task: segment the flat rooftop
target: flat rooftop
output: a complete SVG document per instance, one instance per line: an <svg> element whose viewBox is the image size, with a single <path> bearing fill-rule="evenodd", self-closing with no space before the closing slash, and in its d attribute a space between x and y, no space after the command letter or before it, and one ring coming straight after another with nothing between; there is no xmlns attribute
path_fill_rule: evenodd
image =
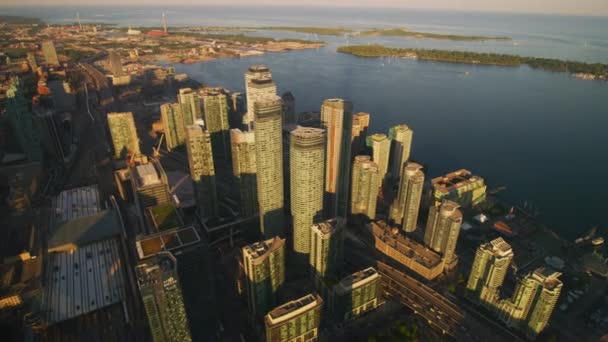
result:
<svg viewBox="0 0 608 342"><path fill-rule="evenodd" d="M79 217L66 221L61 222L50 228L49 234L48 247L49 252L60 250L72 250L84 245L112 238L121 234L122 230L120 219L117 213L113 210L104 210L92 215Z"/></svg>
<svg viewBox="0 0 608 342"><path fill-rule="evenodd" d="M136 241L136 248L139 259L144 259L153 256L162 251L173 251L200 242L200 236L194 227L191 226L162 232L156 234L143 237Z"/></svg>
<svg viewBox="0 0 608 342"><path fill-rule="evenodd" d="M158 172L152 163L146 163L148 164L143 164L135 166L135 178L138 182L138 186L143 187L158 184L162 183L161 182Z"/></svg>
<svg viewBox="0 0 608 342"><path fill-rule="evenodd" d="M456 171L452 172L444 176L437 177L431 180L433 186L435 190L439 191L448 192L458 188L480 180L483 181L483 178L474 175L469 171L465 169L463 169Z"/></svg>
<svg viewBox="0 0 608 342"><path fill-rule="evenodd" d="M488 245L487 243L486 248L490 250L497 255L502 257L510 255L512 256L513 252L511 247L503 238L499 237L499 238L492 240Z"/></svg>
<svg viewBox="0 0 608 342"><path fill-rule="evenodd" d="M378 221L370 223L370 224L374 237L381 240L386 244L398 252L406 256L421 265L427 268L432 268L441 263L441 256L423 245L400 234L398 229L390 226L383 221Z"/></svg>
<svg viewBox="0 0 608 342"><path fill-rule="evenodd" d="M276 237L275 238L262 241L254 243L242 248L243 255L252 259L259 262L263 261L269 254L283 246L286 240Z"/></svg>
<svg viewBox="0 0 608 342"><path fill-rule="evenodd" d="M309 294L299 299L288 302L274 309L267 314L266 319L268 325L275 325L296 317L322 305L323 301L317 294Z"/></svg>
<svg viewBox="0 0 608 342"><path fill-rule="evenodd" d="M379 273L373 268L371 267L366 269L352 274L342 279L336 286L336 290L338 294L342 295L351 291L354 289L364 285L371 282L376 279L380 278Z"/></svg>
<svg viewBox="0 0 608 342"><path fill-rule="evenodd" d="M94 311L122 301L126 295L126 281L123 269L125 266L121 257L119 241L115 239L111 239L92 243L67 252L52 252L48 254L46 278L46 286L43 293L42 308L43 315L46 321L50 325L89 313Z"/></svg>
<svg viewBox="0 0 608 342"><path fill-rule="evenodd" d="M158 231L163 231L178 228L182 225L182 221L172 203L165 203L155 206L146 208L146 214L154 227Z"/></svg>
<svg viewBox="0 0 608 342"><path fill-rule="evenodd" d="M55 217L54 218L54 222L61 222L84 216L89 216L98 213L101 209L98 187L97 185L91 185L62 191L54 200L53 204Z"/></svg>
<svg viewBox="0 0 608 342"><path fill-rule="evenodd" d="M337 230L343 227L345 223L343 219L337 218L333 218L335 219L330 219L312 226L312 229L319 232L322 236L326 236L330 235Z"/></svg>

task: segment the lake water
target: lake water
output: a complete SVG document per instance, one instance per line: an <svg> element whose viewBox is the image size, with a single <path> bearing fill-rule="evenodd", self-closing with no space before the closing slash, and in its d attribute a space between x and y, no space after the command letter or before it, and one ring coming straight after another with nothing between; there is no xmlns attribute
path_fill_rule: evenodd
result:
<svg viewBox="0 0 608 342"><path fill-rule="evenodd" d="M606 139L608 127L608 84L604 82L579 80L568 75L521 68L464 65L397 59L366 59L335 53L336 47L346 44L375 43L393 46L483 51L608 63L608 18L476 13L475 14L383 9L265 8L228 7L166 8L120 8L112 10L90 7L57 11L49 8L3 9L4 13L37 15L53 22L70 22L78 10L83 19L127 25L159 25L161 12L166 11L170 25L204 25L235 26L318 25L368 28L402 26L418 31L514 37L514 41L478 42L455 42L392 37L362 38L331 37L282 32L253 32L263 36L309 38L328 41L329 45L319 49L269 54L241 59L219 60L189 65L176 65L176 69L205 84L223 86L235 90L244 90L243 73L250 64L265 64L270 67L280 92L292 91L296 97L298 111L318 110L325 98L341 97L352 100L356 110L372 113L370 132L386 132L393 125L404 123L414 128L413 158L429 165L427 179L461 168L466 168L483 177L492 186L507 185L504 196L515 203L532 202L539 208L542 220L566 237L573 238L583 234L593 225L608 226L608 201L602 192L608 190L608 155Z"/></svg>

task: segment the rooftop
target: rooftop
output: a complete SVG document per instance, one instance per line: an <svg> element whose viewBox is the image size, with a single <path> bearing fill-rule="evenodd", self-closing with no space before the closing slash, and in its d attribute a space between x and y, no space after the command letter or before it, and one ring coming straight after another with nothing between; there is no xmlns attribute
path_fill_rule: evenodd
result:
<svg viewBox="0 0 608 342"><path fill-rule="evenodd" d="M254 78L250 80L250 82L249 86L252 87L262 87L273 86L275 85L273 80L272 79L272 78L265 77L261 77L259 78Z"/></svg>
<svg viewBox="0 0 608 342"><path fill-rule="evenodd" d="M324 301L316 294L309 294L301 298L288 302L270 311L266 316L266 321L267 325L275 325L289 320L307 312L310 310L320 307Z"/></svg>
<svg viewBox="0 0 608 342"><path fill-rule="evenodd" d="M92 185L63 191L55 198L54 203L55 214L54 221L59 222L70 220L79 217L92 215L98 213L101 209L99 198L99 193L97 185Z"/></svg>
<svg viewBox="0 0 608 342"><path fill-rule="evenodd" d="M255 73L264 72L270 72L269 68L267 66L263 65L253 65L248 68L248 72L257 72Z"/></svg>
<svg viewBox="0 0 608 342"><path fill-rule="evenodd" d="M85 245L95 242L102 241L121 234L122 230L120 219L117 213L113 210L104 210L92 215L79 217L66 221L61 222L51 228L49 235L48 246L49 252L60 250L73 250Z"/></svg>
<svg viewBox="0 0 608 342"><path fill-rule="evenodd" d="M508 256L512 256L513 252L511 247L503 238L499 237L499 238L493 240L489 243L486 246L486 248L491 250L494 253L499 256L503 257Z"/></svg>
<svg viewBox="0 0 608 342"><path fill-rule="evenodd" d="M195 228L191 226L184 228L161 232L153 235L146 236L136 241L136 247L139 259L145 259L163 251L174 251L199 242L200 238Z"/></svg>
<svg viewBox="0 0 608 342"><path fill-rule="evenodd" d="M148 163L146 164L142 164L135 167L136 172L136 176L137 182L140 187L150 186L151 185L160 184L161 182L159 175L156 169L152 163Z"/></svg>
<svg viewBox="0 0 608 342"><path fill-rule="evenodd" d="M457 171L452 172L444 176L437 177L431 180L433 186L436 191L448 192L458 188L480 180L483 182L482 178L474 175L469 171L465 169L462 169Z"/></svg>
<svg viewBox="0 0 608 342"><path fill-rule="evenodd" d="M162 231L180 227L182 224L181 219L172 203L165 203L152 207L146 208L146 213L153 225L157 231Z"/></svg>
<svg viewBox="0 0 608 342"><path fill-rule="evenodd" d="M259 263L266 259L272 252L284 246L285 240L278 237L259 242L254 243L247 246L243 247L242 251L244 256L250 258Z"/></svg>
<svg viewBox="0 0 608 342"><path fill-rule="evenodd" d="M398 229L390 226L383 221L378 221L370 223L372 232L375 238L383 241L383 243L419 264L427 268L431 268L441 263L441 256L423 245L400 234Z"/></svg>
<svg viewBox="0 0 608 342"><path fill-rule="evenodd" d="M371 267L366 269L352 274L342 279L335 287L336 291L339 295L342 295L353 290L353 289L364 285L376 279L379 279L380 277L378 273L374 268Z"/></svg>
<svg viewBox="0 0 608 342"><path fill-rule="evenodd" d="M230 132L231 141L236 144L246 143L251 144L255 143L255 135L253 131L243 131L237 128L238 129L231 129Z"/></svg>
<svg viewBox="0 0 608 342"><path fill-rule="evenodd" d="M326 237L330 235L339 229L343 228L345 223L344 219L340 218L333 218L312 226L312 230L315 232L318 232L321 237Z"/></svg>
<svg viewBox="0 0 608 342"><path fill-rule="evenodd" d="M460 204L457 203L452 201L446 200L441 203L440 210L440 214L444 217L449 217L453 219L455 221L462 221L463 216L461 211L459 210Z"/></svg>

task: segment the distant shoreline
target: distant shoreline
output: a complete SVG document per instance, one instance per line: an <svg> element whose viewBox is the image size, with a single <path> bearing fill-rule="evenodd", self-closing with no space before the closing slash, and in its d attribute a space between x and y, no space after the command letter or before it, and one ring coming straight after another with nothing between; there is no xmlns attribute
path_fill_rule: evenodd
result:
<svg viewBox="0 0 608 342"><path fill-rule="evenodd" d="M608 64L594 63L595 64L573 61L565 61L557 59L526 57L515 55L470 52L464 51L434 50L405 48L395 48L385 47L381 45L354 45L338 47L337 52L366 58L395 57L434 61L452 63L506 66L517 67L522 65L526 65L532 68L556 72L565 72L582 79L608 80Z"/></svg>

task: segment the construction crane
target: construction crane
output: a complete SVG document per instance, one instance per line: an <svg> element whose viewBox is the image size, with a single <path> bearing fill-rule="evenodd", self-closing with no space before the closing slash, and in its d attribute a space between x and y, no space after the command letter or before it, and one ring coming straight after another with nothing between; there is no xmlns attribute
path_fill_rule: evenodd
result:
<svg viewBox="0 0 608 342"><path fill-rule="evenodd" d="M160 152L159 151L162 144L163 139L164 137L164 133L161 133L161 134L160 138L156 147L153 147L153 156L154 158L158 158L160 156Z"/></svg>

